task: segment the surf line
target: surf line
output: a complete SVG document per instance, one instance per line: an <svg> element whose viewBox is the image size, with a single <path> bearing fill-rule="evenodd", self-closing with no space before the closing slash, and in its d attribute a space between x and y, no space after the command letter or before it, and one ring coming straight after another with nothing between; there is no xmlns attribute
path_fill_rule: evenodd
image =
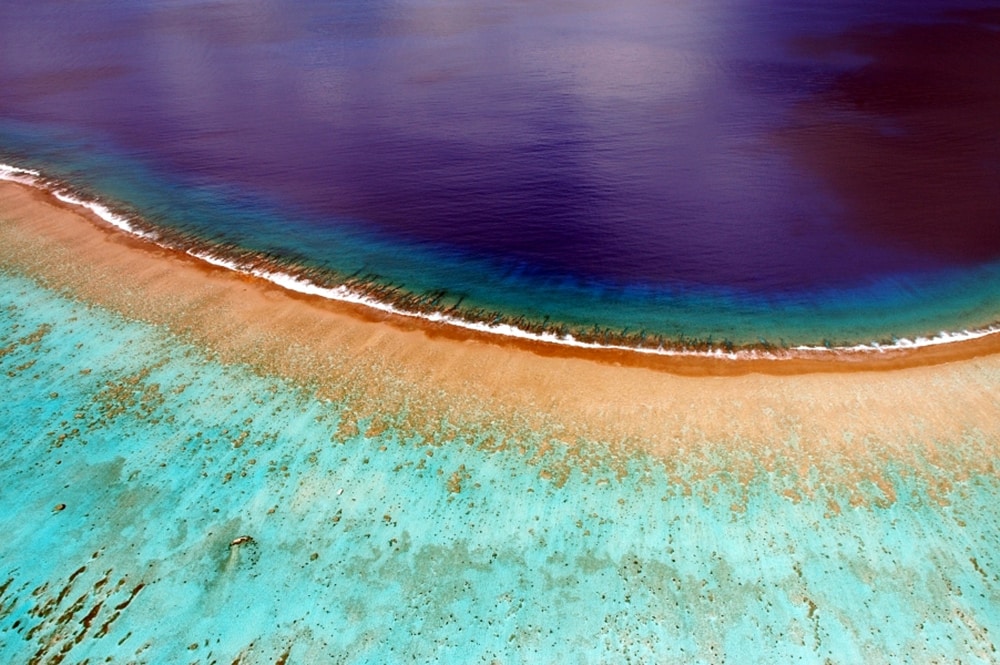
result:
<svg viewBox="0 0 1000 665"><path fill-rule="evenodd" d="M755 348L692 348L659 344L655 347L649 346L598 343L579 339L570 333L534 332L506 323L488 323L455 316L443 311L417 312L369 296L345 285L324 286L290 273L266 269L220 257L208 252L189 248L181 250L191 257L221 268L262 279L289 291L366 307L393 315L418 319L468 330L478 333L592 351L615 351L667 357L731 360L797 360L809 357L824 357L910 350L976 340L1000 333L1000 324L955 332L942 331L932 337L895 338L889 345L875 342L848 346L800 345L775 351ZM47 178L37 170L0 163L0 179L32 187L50 194L66 205L84 208L103 221L128 234L172 251L180 248L162 242L158 234L141 228L103 203L78 196L59 181Z"/></svg>

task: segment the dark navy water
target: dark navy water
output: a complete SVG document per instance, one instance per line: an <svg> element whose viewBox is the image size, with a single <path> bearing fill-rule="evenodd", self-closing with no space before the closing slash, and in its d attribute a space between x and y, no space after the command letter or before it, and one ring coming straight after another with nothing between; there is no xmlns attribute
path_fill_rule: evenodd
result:
<svg viewBox="0 0 1000 665"><path fill-rule="evenodd" d="M8 163L40 169L163 227L325 270L333 281L355 276L399 293L436 294L442 307L465 307L472 317L527 316L532 320L663 334L668 338L864 342L993 324L1000 309L996 261L1000 256L1000 147L998 143L1000 38L996 4L971 2L626 1L506 2L42 2L0 7L0 156Z"/></svg>

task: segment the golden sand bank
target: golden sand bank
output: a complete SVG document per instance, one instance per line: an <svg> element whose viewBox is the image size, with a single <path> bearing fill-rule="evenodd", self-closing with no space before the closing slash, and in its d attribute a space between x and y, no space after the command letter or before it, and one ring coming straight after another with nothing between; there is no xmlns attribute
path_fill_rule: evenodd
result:
<svg viewBox="0 0 1000 665"><path fill-rule="evenodd" d="M363 416L405 412L410 419L456 423L509 423L546 432L557 445L573 446L580 440L598 441L624 452L638 449L666 459L682 456L723 459L737 475L783 468L806 475L810 469L841 468L848 459L855 472L894 460L928 469L948 468L950 473L993 472L1000 432L1000 339L995 335L977 340L903 351L779 359L736 360L694 357L659 357L626 352L602 352L486 335L363 307L290 292L271 283L227 270L127 235L79 207L65 205L44 191L8 182L0 183L0 265L30 276L65 293L132 318L162 325L230 361L247 363L314 388L318 395L352 402Z"/></svg>

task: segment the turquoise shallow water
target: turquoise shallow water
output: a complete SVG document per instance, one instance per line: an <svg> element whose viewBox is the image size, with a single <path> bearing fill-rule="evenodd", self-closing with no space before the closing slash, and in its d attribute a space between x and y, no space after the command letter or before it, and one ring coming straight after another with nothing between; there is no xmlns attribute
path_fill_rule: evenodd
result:
<svg viewBox="0 0 1000 665"><path fill-rule="evenodd" d="M224 364L166 331L67 299L15 274L0 273L0 431L4 431L0 467L0 658L6 662L190 662L572 662L995 662L1000 621L1000 521L995 510L1000 484L995 476L975 476L954 484L942 506L906 468L885 470L896 486L897 502L829 514L827 501L840 491L814 477L814 497L793 503L780 493L789 481L778 472L758 474L745 488L724 472L690 483L691 495L668 477L684 471L643 457L602 462L599 443L589 472L575 469L556 483L539 470L557 465L561 450L543 451L544 435L504 429L420 436L391 425L379 432L338 433L347 406L317 399L309 390L240 365ZM505 448L481 444L489 435L517 444Z"/></svg>

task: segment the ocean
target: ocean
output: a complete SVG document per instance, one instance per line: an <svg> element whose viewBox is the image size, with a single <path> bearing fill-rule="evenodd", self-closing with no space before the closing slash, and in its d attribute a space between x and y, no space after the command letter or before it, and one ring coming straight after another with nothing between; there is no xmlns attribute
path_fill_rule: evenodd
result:
<svg viewBox="0 0 1000 665"><path fill-rule="evenodd" d="M344 284L409 311L447 313L459 320L512 326L602 344L614 339L633 346L853 346L989 328L996 320L1000 232L996 231L995 142L995 13L988 3L838 3L809 10L794 2L636 3L623 6L579 1L544 8L515 3L336 3L91 3L75 10L55 1L3 8L0 119L0 162L35 170L133 216L182 245L247 264L266 259L329 286Z"/></svg>

